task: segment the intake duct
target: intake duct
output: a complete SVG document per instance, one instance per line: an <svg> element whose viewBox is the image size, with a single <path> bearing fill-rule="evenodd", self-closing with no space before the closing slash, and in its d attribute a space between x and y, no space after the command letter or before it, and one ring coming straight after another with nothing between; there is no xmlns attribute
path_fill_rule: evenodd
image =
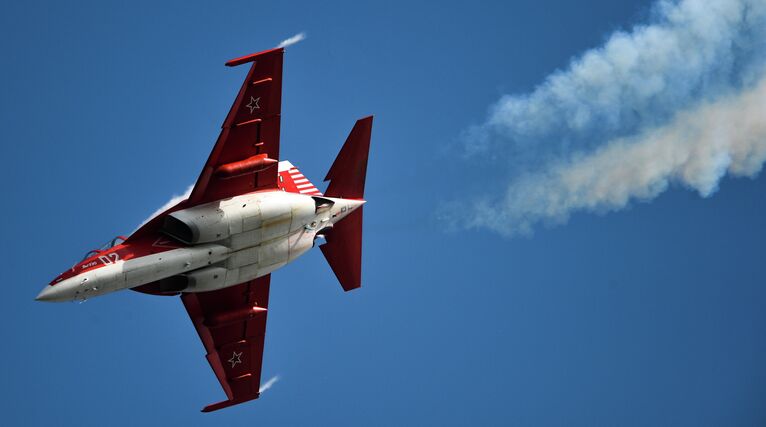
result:
<svg viewBox="0 0 766 427"><path fill-rule="evenodd" d="M230 227L224 210L217 201L173 212L164 217L162 228L162 232L187 244L194 244L207 243L222 240L230 236ZM257 214L257 204L250 203L250 208L243 209L230 206L236 211L234 216L240 219L243 214L250 214L254 208ZM249 205L244 201L245 206Z"/></svg>
<svg viewBox="0 0 766 427"><path fill-rule="evenodd" d="M184 275L176 275L161 280L157 282L159 287L160 292L167 293L180 292L184 290L188 287L188 278Z"/></svg>
<svg viewBox="0 0 766 427"><path fill-rule="evenodd" d="M227 270L221 267L210 266L184 274L168 277L157 282L161 292L203 292L215 290L225 287Z"/></svg>
<svg viewBox="0 0 766 427"><path fill-rule="evenodd" d="M196 233L196 237L193 229L187 224L173 216L169 215L165 216L162 230L167 234L185 243L189 244L197 240L199 233Z"/></svg>

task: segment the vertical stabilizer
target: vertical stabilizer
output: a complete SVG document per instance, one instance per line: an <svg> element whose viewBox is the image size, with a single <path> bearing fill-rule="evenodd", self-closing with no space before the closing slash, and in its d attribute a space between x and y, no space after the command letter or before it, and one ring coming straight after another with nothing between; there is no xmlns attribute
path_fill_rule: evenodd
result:
<svg viewBox="0 0 766 427"><path fill-rule="evenodd" d="M361 266L363 206L358 209L336 224L326 236L327 243L320 246L322 252L344 290L349 291L361 287Z"/></svg>
<svg viewBox="0 0 766 427"><path fill-rule="evenodd" d="M370 116L357 121L324 180L331 180L324 196L348 199L363 200L372 123L373 118ZM327 242L319 247L345 291L361 287L361 265L363 210L361 206L334 225L332 229L325 234Z"/></svg>
<svg viewBox="0 0 766 427"><path fill-rule="evenodd" d="M330 182L325 195L330 197L360 199L364 197L364 191L373 117L369 116L357 121L324 180Z"/></svg>

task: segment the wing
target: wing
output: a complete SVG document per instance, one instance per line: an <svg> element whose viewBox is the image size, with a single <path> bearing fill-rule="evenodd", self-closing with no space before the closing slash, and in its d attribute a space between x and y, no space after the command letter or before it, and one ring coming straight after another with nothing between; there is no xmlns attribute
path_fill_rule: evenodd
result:
<svg viewBox="0 0 766 427"><path fill-rule="evenodd" d="M244 82L222 126L222 130L210 155L189 197L155 217L135 231L127 240L131 242L146 236L153 236L161 225L164 218L170 212L207 202L226 198L262 189L277 189L280 124L283 48L262 52L229 61L225 65L232 66L253 62Z"/></svg>
<svg viewBox="0 0 766 427"><path fill-rule="evenodd" d="M230 197L263 189L277 188L277 164L279 157L279 147L283 51L279 48L231 60L225 64L231 66L252 62L249 72L222 126L222 130L212 151L189 198L189 204L194 205Z"/></svg>
<svg viewBox="0 0 766 427"><path fill-rule="evenodd" d="M259 392L266 323L270 276L268 275L249 282L215 291L198 293L184 293L181 298L207 352L207 359L227 396L227 400L206 406L202 411L210 412L260 397Z"/></svg>

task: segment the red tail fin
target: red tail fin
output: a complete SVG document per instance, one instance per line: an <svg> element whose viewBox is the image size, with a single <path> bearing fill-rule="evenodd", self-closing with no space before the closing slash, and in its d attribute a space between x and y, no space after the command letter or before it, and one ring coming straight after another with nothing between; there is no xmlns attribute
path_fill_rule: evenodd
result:
<svg viewBox="0 0 766 427"><path fill-rule="evenodd" d="M362 199L364 194L365 180L373 117L369 116L357 121L324 180L331 181L325 194L330 197Z"/></svg>
<svg viewBox="0 0 766 427"><path fill-rule="evenodd" d="M344 290L348 291L361 287L361 262L363 206L359 208L336 224L326 236L327 243L320 246L322 252Z"/></svg>
<svg viewBox="0 0 766 427"><path fill-rule="evenodd" d="M331 181L324 196L351 199L363 199L372 123L372 115L357 121L330 169L325 179ZM361 206L337 223L326 235L327 243L319 246L339 281L345 292L354 289L361 287L361 262L363 209Z"/></svg>

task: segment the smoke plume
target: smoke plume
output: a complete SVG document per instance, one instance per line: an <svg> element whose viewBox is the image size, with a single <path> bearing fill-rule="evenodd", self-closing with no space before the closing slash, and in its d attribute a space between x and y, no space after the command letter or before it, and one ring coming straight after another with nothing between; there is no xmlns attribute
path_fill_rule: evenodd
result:
<svg viewBox="0 0 766 427"><path fill-rule="evenodd" d="M278 375L274 376L264 383L259 389L259 393L263 393L271 388L280 378Z"/></svg>
<svg viewBox="0 0 766 427"><path fill-rule="evenodd" d="M171 207L188 198L194 186L193 184L187 188L183 194L179 195L175 195L171 197L171 199L162 206L156 210L142 222L137 228L139 228L148 222L155 217Z"/></svg>
<svg viewBox="0 0 766 427"><path fill-rule="evenodd" d="M305 39L306 38L306 34L305 32L301 32L289 38L284 40L278 44L277 48L282 48L290 46L295 44Z"/></svg>
<svg viewBox="0 0 766 427"><path fill-rule="evenodd" d="M714 193L724 175L755 177L766 158L766 74L766 0L683 0L658 2L653 6L650 24L637 25L629 32L618 31L607 38L605 44L574 59L565 70L554 72L529 94L503 96L491 109L486 121L465 131L466 150L472 156L499 155L507 162L508 175L503 194L485 197L468 216L456 220L462 227L486 227L508 235L530 232L537 222L564 222L572 212L620 210L634 200L651 200L671 185L687 186L705 197Z"/></svg>

